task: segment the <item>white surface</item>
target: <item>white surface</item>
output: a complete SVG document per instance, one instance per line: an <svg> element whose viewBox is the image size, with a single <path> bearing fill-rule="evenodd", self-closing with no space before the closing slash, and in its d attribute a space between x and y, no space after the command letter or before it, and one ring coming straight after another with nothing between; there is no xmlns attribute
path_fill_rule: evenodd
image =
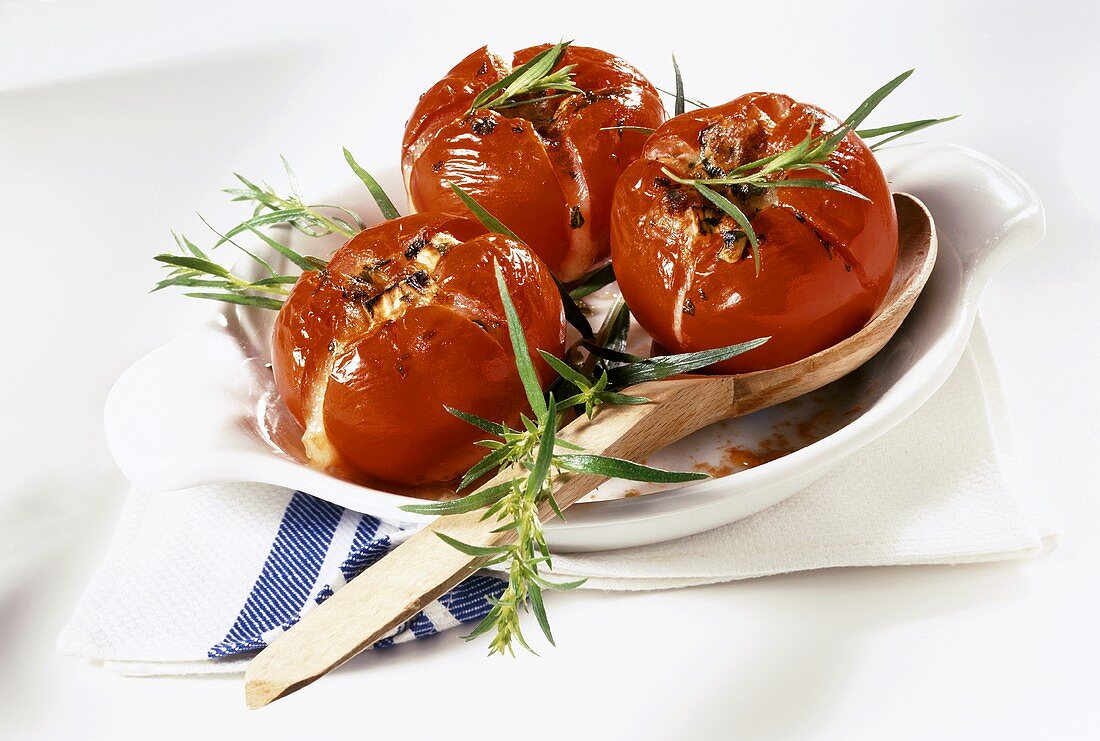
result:
<svg viewBox="0 0 1100 741"><path fill-rule="evenodd" d="M1100 350L1094 323L1100 190L1087 154L1097 117L1095 7L1032 3L855 5L790 2L771 12L765 34L726 5L678 3L675 20L638 6L556 3L549 7L483 3L450 12L403 2L390 11L361 4L178 4L59 2L0 4L0 214L9 279L0 300L5 335L0 380L6 392L0 441L4 501L27 497L65 518L42 518L44 534L63 532L67 544L30 566L36 577L5 591L0 606L0 734L16 737L324 737L338 718L389 736L485 737L488 721L480 711L491 696L498 723L532 722L533 737L968 738L1085 738L1100 721L1094 694L1100 675L1095 619L1100 603L1100 500L1097 496ZM480 648L443 637L341 669L314 692L296 695L261 713L245 712L238 679L129 681L53 653L52 645L105 546L125 487L104 449L100 412L110 382L138 356L196 323L205 309L173 296L144 294L159 271L146 256L167 244L168 226L199 233L194 208L224 224L234 213L217 194L232 169L278 178L278 152L294 161L303 184L315 192L342 174L341 143L367 163L396 157L401 127L415 96L465 52L486 40L507 49L563 35L620 52L667 87L669 50L677 50L690 94L716 101L747 89L780 88L843 112L900 69L920 67L880 114L890 121L962 111L964 117L925 138L955 141L995 155L1036 187L1049 209L1046 243L994 276L982 309L1001 375L1021 460L1064 523L1062 544L1045 558L1022 564L831 571L666 593L559 595L552 608L560 648L516 661L483 660ZM732 59L736 46L764 50L781 28L782 52ZM594 630L594 613L622 627Z"/></svg>
<svg viewBox="0 0 1100 741"><path fill-rule="evenodd" d="M859 450L801 492L754 516L692 536L654 545L601 552L554 554L554 572L558 580L589 579L581 588L621 591L669 589L832 567L978 563L1039 556L1050 528L1044 505L1017 475L998 432L1004 424L1003 407L986 340L980 324L953 374L927 403L892 431ZM222 484L160 493L133 492L127 500L107 555L58 642L65 654L105 661L106 669L131 676L243 671L247 658L208 662L207 651L224 640L264 564L294 491L265 485ZM306 586L312 597L328 585L344 585L340 564L348 560L359 516L346 510L314 579ZM425 609L438 628L457 623L445 607L436 602ZM387 532L393 546L404 541L413 531ZM408 630L398 640L413 640Z"/></svg>
<svg viewBox="0 0 1100 741"><path fill-rule="evenodd" d="M1014 174L982 154L943 143L916 143L884 151L880 159L894 190L924 198L934 210L939 256L921 300L885 349L854 373L812 395L828 399L838 417L856 410L850 421L800 449L740 474L702 481L659 496L640 496L572 508L567 521L548 524L547 541L558 552L607 550L652 544L705 532L775 505L817 480L910 415L945 381L964 350L988 276L998 267L1037 245L1044 232L1044 213L1035 193ZM221 482L261 482L304 491L336 504L390 520L428 521L432 518L411 516L398 509L416 499L339 479L293 459L277 442L280 432L297 426L279 402L270 367L271 312L249 307L228 307L208 324L153 351L126 370L109 395L104 415L109 447L119 468L142 491L169 491ZM719 461L729 444L729 425L717 423L653 457L652 464L672 470L690 470L699 459ZM747 447L758 451L777 430L796 430L808 404L798 400L734 422L737 429L759 428L758 440ZM177 390L167 399L162 392L167 385ZM648 348L645 335L633 339Z"/></svg>

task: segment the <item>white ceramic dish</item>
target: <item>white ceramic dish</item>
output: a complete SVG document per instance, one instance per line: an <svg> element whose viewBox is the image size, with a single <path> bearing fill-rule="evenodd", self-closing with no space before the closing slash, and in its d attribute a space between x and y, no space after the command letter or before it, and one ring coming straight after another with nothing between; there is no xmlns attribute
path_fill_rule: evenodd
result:
<svg viewBox="0 0 1100 741"><path fill-rule="evenodd" d="M963 352L987 278L1014 255L1040 241L1045 229L1042 206L1031 188L1007 168L976 152L949 145L914 144L882 151L880 158L894 189L914 194L927 204L937 224L939 255L935 269L913 312L888 346L860 370L806 398L707 429L649 458L649 463L673 468L714 466L728 448L766 453L778 446L789 452L764 464L679 489L646 496L626 496L628 484L605 485L595 498L613 499L575 505L567 522L548 525L548 541L559 551L600 550L646 544L697 533L737 520L781 501L825 474L830 468L910 415L947 379ZM109 395L105 413L108 442L119 467L134 484L146 490L175 490L213 482L255 481L303 490L340 505L387 518L417 520L397 508L416 499L343 481L311 469L295 459L293 424L275 394L267 363L270 311L229 309L209 324L155 350L126 370ZM180 390L172 396L162 393L168 387Z"/></svg>

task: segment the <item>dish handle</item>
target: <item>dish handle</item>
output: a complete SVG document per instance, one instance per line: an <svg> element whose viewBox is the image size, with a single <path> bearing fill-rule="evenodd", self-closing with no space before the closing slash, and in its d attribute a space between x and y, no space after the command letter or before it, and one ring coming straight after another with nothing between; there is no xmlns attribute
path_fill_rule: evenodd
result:
<svg viewBox="0 0 1100 741"><path fill-rule="evenodd" d="M887 148L878 153L893 190L914 194L927 205L934 217L941 242L947 241L959 258L974 298L979 294L990 277L1008 262L1040 242L1045 232L1045 212L1038 195L1020 176L1002 164L978 152L957 145L920 143Z"/></svg>

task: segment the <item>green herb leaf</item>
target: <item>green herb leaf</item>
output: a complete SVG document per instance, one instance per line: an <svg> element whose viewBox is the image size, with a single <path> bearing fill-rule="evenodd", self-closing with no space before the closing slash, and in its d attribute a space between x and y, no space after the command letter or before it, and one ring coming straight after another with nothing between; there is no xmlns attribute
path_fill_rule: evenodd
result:
<svg viewBox="0 0 1100 741"><path fill-rule="evenodd" d="M592 271L578 279L569 290L569 294L575 301L583 298L613 283L616 279L612 264L609 262L603 266Z"/></svg>
<svg viewBox="0 0 1100 741"><path fill-rule="evenodd" d="M472 425L492 434L501 436L507 431L505 426L501 424L493 422L482 417L459 410L445 405L444 408L447 412Z"/></svg>
<svg viewBox="0 0 1100 741"><path fill-rule="evenodd" d="M514 353L515 361L520 378L532 410L540 418L546 414L547 408L541 385L531 360L522 324L509 294L500 265L494 261L494 267L497 285L507 320L509 334Z"/></svg>
<svg viewBox="0 0 1100 741"><path fill-rule="evenodd" d="M762 345L770 338L765 337L716 349L674 355L658 356L608 370L610 387L616 389L628 387L646 381L657 380L671 376L686 373L718 363Z"/></svg>
<svg viewBox="0 0 1100 741"><path fill-rule="evenodd" d="M556 417L556 407L552 392L546 402L546 410L543 417L540 421L542 429L537 454L527 482L527 497L535 502L541 493L547 478L554 453L554 439L557 428Z"/></svg>
<svg viewBox="0 0 1100 741"><path fill-rule="evenodd" d="M567 289L554 274L549 272L558 290L563 306L566 319L570 325L577 329L583 338L593 338L593 331L590 322Z"/></svg>
<svg viewBox="0 0 1100 741"><path fill-rule="evenodd" d="M556 93L510 101L506 103L498 104L493 106L493 110L502 110L539 103L564 97L574 94L571 90L570 92Z"/></svg>
<svg viewBox="0 0 1100 741"><path fill-rule="evenodd" d="M501 611L499 605L495 605L490 611L474 629L468 634L462 637L465 641L471 641L486 633L498 624Z"/></svg>
<svg viewBox="0 0 1100 741"><path fill-rule="evenodd" d="M299 276L287 275L276 275L255 281L249 287L263 287L270 286L293 285L299 280Z"/></svg>
<svg viewBox="0 0 1100 741"><path fill-rule="evenodd" d="M623 351L628 343L630 324L630 310L623 297L619 295L608 312L595 339L596 343L608 349L615 351Z"/></svg>
<svg viewBox="0 0 1100 741"><path fill-rule="evenodd" d="M616 131L620 132L629 131L634 131L651 135L657 130L655 128L649 127L629 125L617 125L615 126L602 127L597 130L602 131Z"/></svg>
<svg viewBox="0 0 1100 741"><path fill-rule="evenodd" d="M870 149L874 150L899 138L936 125L957 119L960 114L934 119L925 119L871 129L856 130L857 135L864 139L874 138L888 134L893 134L885 139L879 141L872 145Z"/></svg>
<svg viewBox="0 0 1100 741"><path fill-rule="evenodd" d="M191 253L195 257L205 260L211 260L208 256L184 235L178 235L174 232L171 233L173 237L182 252L186 251Z"/></svg>
<svg viewBox="0 0 1100 741"><path fill-rule="evenodd" d="M674 54L672 54L672 62L674 70L675 88L674 115L682 115L685 111L685 102L683 82L680 68Z"/></svg>
<svg viewBox="0 0 1100 741"><path fill-rule="evenodd" d="M506 236L517 241L522 242L520 238L486 209L464 190L454 183L448 181L447 185L485 228L492 232Z"/></svg>
<svg viewBox="0 0 1100 741"><path fill-rule="evenodd" d="M473 511L484 508L497 502L505 496L513 485L512 481L507 481L478 491L459 499L442 502L434 502L418 505L405 505L400 507L401 510L415 514L430 515L440 515L459 514Z"/></svg>
<svg viewBox="0 0 1100 741"><path fill-rule="evenodd" d="M493 451L475 464L464 474L457 488L460 491L466 488L479 479L508 460L512 454L511 448L507 446L503 446Z"/></svg>
<svg viewBox="0 0 1100 741"><path fill-rule="evenodd" d="M700 194L733 219L747 236L752 252L755 265L755 271L758 276L761 269L761 259L758 239L749 219L742 210L726 197L698 181L693 181L693 185Z"/></svg>
<svg viewBox="0 0 1100 741"><path fill-rule="evenodd" d="M467 114L471 114L478 110L497 108L524 94L549 89L562 90L572 92L583 92L572 83L572 66L564 68L555 73L552 71L571 42L562 41L540 53L477 95L472 102Z"/></svg>
<svg viewBox="0 0 1100 741"><path fill-rule="evenodd" d="M619 351L591 341L582 341L582 345L593 355L602 359L617 363L633 363L646 362L652 359Z"/></svg>
<svg viewBox="0 0 1100 741"><path fill-rule="evenodd" d="M196 257L180 256L168 254L161 254L154 256L154 260L165 264L188 268L203 273L226 278L230 277L230 273L227 269L220 265L211 261Z"/></svg>
<svg viewBox="0 0 1100 741"><path fill-rule="evenodd" d="M528 586L528 595L530 599L533 611L545 637L552 646L556 646L551 630L543 601L541 588L538 582L533 580Z"/></svg>
<svg viewBox="0 0 1100 741"><path fill-rule="evenodd" d="M233 285L224 280L191 278L186 276L175 276L158 282L151 292L155 292L167 287L206 287L229 288Z"/></svg>
<svg viewBox="0 0 1100 741"><path fill-rule="evenodd" d="M587 582L588 578L583 578L572 581L564 582L555 582L540 578L536 579L542 587L552 589L558 591L569 591L578 588Z"/></svg>
<svg viewBox="0 0 1100 741"><path fill-rule="evenodd" d="M214 246L217 247L241 233L254 230L258 227L291 222L303 217L309 216L310 212L303 207L266 212L255 216L229 229Z"/></svg>
<svg viewBox="0 0 1100 741"><path fill-rule="evenodd" d="M815 159L826 153L831 153L849 132L854 131L866 118L884 99L914 73L915 69L909 69L878 89L855 109L838 129L832 133L819 145L811 159Z"/></svg>
<svg viewBox="0 0 1100 741"><path fill-rule="evenodd" d="M706 108L710 107L706 103L694 98L685 96L684 98L685 102L697 108ZM656 85L652 86L660 92L673 97L674 99L676 95L675 91L670 91Z"/></svg>
<svg viewBox="0 0 1100 741"><path fill-rule="evenodd" d="M771 188L800 188L829 190L851 196L870 203L870 199L850 187L834 181L808 178L804 179L789 178L775 181L765 181L755 185L756 187Z"/></svg>
<svg viewBox="0 0 1100 741"><path fill-rule="evenodd" d="M284 245L263 232L254 228L249 230L262 240L269 246L292 263L301 270L306 271L316 269L310 260Z"/></svg>
<svg viewBox="0 0 1100 741"><path fill-rule="evenodd" d="M565 454L555 458L555 464L562 468L573 472L599 475L634 481L657 483L679 483L709 478L709 474L696 472L677 472L660 469L613 457L589 454Z"/></svg>
<svg viewBox="0 0 1100 741"><path fill-rule="evenodd" d="M443 533L436 531L435 535L452 547L465 554L476 557L486 557L500 554L508 552L508 546L477 546L465 543Z"/></svg>
<svg viewBox="0 0 1100 741"><path fill-rule="evenodd" d="M592 384L585 376L574 368L555 356L540 349L538 352L549 365L563 378L571 382L580 389L589 388Z"/></svg>
<svg viewBox="0 0 1100 741"><path fill-rule="evenodd" d="M365 185L371 194L383 216L387 220L399 218L400 214L382 187L372 175L358 164L349 150L344 146L343 151L346 160L353 171Z"/></svg>
<svg viewBox="0 0 1100 741"><path fill-rule="evenodd" d="M236 293L184 293L185 296L194 298L220 301L233 304L244 305L273 310L277 311L282 308L283 302L276 299L265 297L247 295Z"/></svg>
<svg viewBox="0 0 1100 741"><path fill-rule="evenodd" d="M605 402L617 405L642 405L652 403L649 398L605 391L600 393L600 399Z"/></svg>

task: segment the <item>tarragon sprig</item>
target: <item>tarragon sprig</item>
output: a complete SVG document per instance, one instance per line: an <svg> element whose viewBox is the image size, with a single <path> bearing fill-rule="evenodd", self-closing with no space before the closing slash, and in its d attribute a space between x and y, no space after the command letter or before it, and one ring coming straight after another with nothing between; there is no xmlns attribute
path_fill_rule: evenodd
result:
<svg viewBox="0 0 1100 741"><path fill-rule="evenodd" d="M472 115L476 110L509 108L538 100L546 100L573 93L584 92L573 83L575 65L567 65L554 70L571 41L563 41L537 54L530 60L488 87L475 97L467 113ZM521 98L526 95L545 91L555 91L535 99Z"/></svg>
<svg viewBox="0 0 1100 741"><path fill-rule="evenodd" d="M349 237L365 228L364 222L356 213L344 207L327 204L307 204L297 192L296 179L286 160L281 158L288 177L290 191L289 195L280 195L269 184L259 185L239 173L233 174L243 187L226 188L222 191L231 196L231 201L252 203L254 207L253 216L228 230L216 247L240 233L253 229L281 224L287 224L310 237L319 237L334 233Z"/></svg>
<svg viewBox="0 0 1100 741"><path fill-rule="evenodd" d="M153 258L169 269L168 277L158 282L153 291L172 287L214 289L197 292L187 292L186 296L274 310L278 310L302 271L322 269L327 263L319 258L301 254L270 236L263 230L278 225L288 225L311 237L320 237L335 233L349 238L366 227L359 215L346 207L328 204L307 204L298 194L294 174L286 160L281 158L289 181L290 195L280 195L269 185L260 186L239 174L234 175L245 187L224 189L236 201L254 203L253 215L223 233L203 221L218 237L213 249L228 242L261 266L264 276L256 280L246 280L215 260L184 235L173 233L179 254L161 253ZM377 181L357 163L346 147L343 152L350 167L366 186L386 220L400 215ZM234 238L245 233L252 234L298 269L299 273L281 274L261 255L240 245Z"/></svg>
<svg viewBox="0 0 1100 741"><path fill-rule="evenodd" d="M517 371L530 405L531 416L522 415L520 430L458 410L448 409L454 415L494 436L479 443L492 451L467 472L459 486L460 491L494 472L505 480L457 500L405 506L403 510L420 514L448 515L484 509L482 520L494 519L500 532L513 531L515 540L505 545L481 546L465 543L438 531L436 535L461 552L479 559L477 567L506 566L509 584L480 624L465 638L473 639L495 629L489 653L513 653L515 645L531 650L521 630L521 614L532 611L548 642L554 643L543 599L544 589L574 589L584 580L562 583L547 579L543 569L552 570L552 557L546 542L540 511L545 504L560 518L562 511L553 494L554 479L563 472L577 472L644 482L681 483L708 478L704 473L667 471L617 458L584 452L558 436L558 429L578 399L555 400L553 392L544 397L520 321L499 266L495 265L496 282L506 317ZM594 403L641 404L649 400L615 392L607 371L594 383L549 353L541 353L543 358L572 382L586 390L583 394ZM677 370L669 364L669 375Z"/></svg>
<svg viewBox="0 0 1100 741"><path fill-rule="evenodd" d="M878 89L864 101L835 129L816 135L810 134L792 147L707 178L687 178L679 176L666 167L662 169L666 176L679 183L693 186L700 195L734 220L749 242L758 275L761 267L759 242L748 216L740 206L716 188L743 197L770 189L785 188L810 188L827 190L868 201L864 195L842 183L840 175L827 164L846 136L852 132L870 138L890 134L880 145L899 137L957 117L928 119L872 129L857 129L878 105L913 73L912 69L899 75ZM790 178L789 173L814 170L825 178ZM711 163L711 170L721 170Z"/></svg>
<svg viewBox="0 0 1100 741"><path fill-rule="evenodd" d="M606 369L602 370L601 375L594 381L575 368L549 353L539 350L545 361L558 373L560 377L574 386L577 392L559 403L566 408L581 406L589 420L594 416L596 406L602 404L631 405L647 404L650 400L644 397L624 394L609 389L610 380Z"/></svg>
<svg viewBox="0 0 1100 741"><path fill-rule="evenodd" d="M153 258L171 270L169 276L156 284L153 291L171 287L218 289L199 292L186 292L185 296L276 310L280 309L290 286L297 282L298 275L280 275L268 261L255 253L233 244L262 266L266 275L262 278L250 281L240 277L213 260L187 237L172 232L180 254L160 254ZM324 266L324 261L301 255L257 230L253 232L303 271Z"/></svg>

